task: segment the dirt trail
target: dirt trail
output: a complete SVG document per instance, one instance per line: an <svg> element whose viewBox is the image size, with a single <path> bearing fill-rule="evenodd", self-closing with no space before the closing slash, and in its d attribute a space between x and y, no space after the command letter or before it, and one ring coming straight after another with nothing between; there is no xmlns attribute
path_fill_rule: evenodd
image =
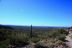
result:
<svg viewBox="0 0 72 48"><path fill-rule="evenodd" d="M67 44L70 48L72 48L72 38L71 37L72 33L70 33L70 34L66 36L66 40L69 41L65 43Z"/></svg>

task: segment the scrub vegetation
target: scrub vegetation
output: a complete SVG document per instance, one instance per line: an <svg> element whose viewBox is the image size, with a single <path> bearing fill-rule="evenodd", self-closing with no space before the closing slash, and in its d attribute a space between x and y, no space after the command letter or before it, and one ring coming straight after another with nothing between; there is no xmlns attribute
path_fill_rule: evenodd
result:
<svg viewBox="0 0 72 48"><path fill-rule="evenodd" d="M30 27L26 27L25 25L25 27L21 29L21 28L22 27L18 28L15 26L16 27L8 26L0 25L0 48L16 48L21 47L19 48L23 47L30 48L31 47L32 48L55 48L59 46L61 47L62 46L64 48L68 48L66 44L65 43L66 39L65 41L65 38L68 33L68 30L67 32L65 28L41 28L35 27L37 28L32 28L32 26ZM27 46L31 46L29 47Z"/></svg>

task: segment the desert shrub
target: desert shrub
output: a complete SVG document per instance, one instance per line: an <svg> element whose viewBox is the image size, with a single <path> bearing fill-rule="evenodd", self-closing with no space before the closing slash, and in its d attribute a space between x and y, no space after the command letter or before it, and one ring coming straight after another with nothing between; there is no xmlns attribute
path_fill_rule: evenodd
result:
<svg viewBox="0 0 72 48"><path fill-rule="evenodd" d="M2 41L6 39L6 34L4 32L0 31L0 41Z"/></svg>
<svg viewBox="0 0 72 48"><path fill-rule="evenodd" d="M68 35L70 33L64 29L58 29L58 31L61 35L62 34Z"/></svg>
<svg viewBox="0 0 72 48"><path fill-rule="evenodd" d="M36 47L41 48L39 47L46 48L54 48L54 47L59 45L63 43L63 41L57 39L49 38L50 39L40 41L36 43Z"/></svg>
<svg viewBox="0 0 72 48"><path fill-rule="evenodd" d="M9 43L10 45L10 40L8 39L5 40L0 42L0 48L8 48Z"/></svg>
<svg viewBox="0 0 72 48"><path fill-rule="evenodd" d="M56 36L57 39L63 41L65 41L66 36L65 38L65 36L67 35L63 34L58 35L60 36Z"/></svg>
<svg viewBox="0 0 72 48"><path fill-rule="evenodd" d="M1 48L8 48L5 44L1 44L0 47Z"/></svg>
<svg viewBox="0 0 72 48"><path fill-rule="evenodd" d="M33 37L29 40L32 42L36 43L40 41L40 38L34 37Z"/></svg>
<svg viewBox="0 0 72 48"><path fill-rule="evenodd" d="M24 33L22 34L15 35L15 38L13 35L10 39L10 44L23 44L24 42L24 44L28 43L29 37L25 34Z"/></svg>

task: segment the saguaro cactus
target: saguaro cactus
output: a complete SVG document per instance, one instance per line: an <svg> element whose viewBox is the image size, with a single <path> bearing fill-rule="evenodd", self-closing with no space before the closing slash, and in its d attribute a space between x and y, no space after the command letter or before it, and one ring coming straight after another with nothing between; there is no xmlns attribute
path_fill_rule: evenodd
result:
<svg viewBox="0 0 72 48"><path fill-rule="evenodd" d="M30 34L30 38L32 38L32 26L31 24Z"/></svg>

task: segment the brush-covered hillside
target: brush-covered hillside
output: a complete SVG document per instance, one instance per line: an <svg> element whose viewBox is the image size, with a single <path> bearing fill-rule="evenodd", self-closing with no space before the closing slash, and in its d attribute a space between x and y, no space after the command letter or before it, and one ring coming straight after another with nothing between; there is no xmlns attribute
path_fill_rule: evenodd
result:
<svg viewBox="0 0 72 48"><path fill-rule="evenodd" d="M24 47L29 48L57 48L55 47L59 48L57 47L63 47L68 48L66 44L64 42L66 41L65 38L68 33L67 28L68 27L56 27L42 26L22 26L8 25L0 25L0 48L22 48L22 47L26 48Z"/></svg>

